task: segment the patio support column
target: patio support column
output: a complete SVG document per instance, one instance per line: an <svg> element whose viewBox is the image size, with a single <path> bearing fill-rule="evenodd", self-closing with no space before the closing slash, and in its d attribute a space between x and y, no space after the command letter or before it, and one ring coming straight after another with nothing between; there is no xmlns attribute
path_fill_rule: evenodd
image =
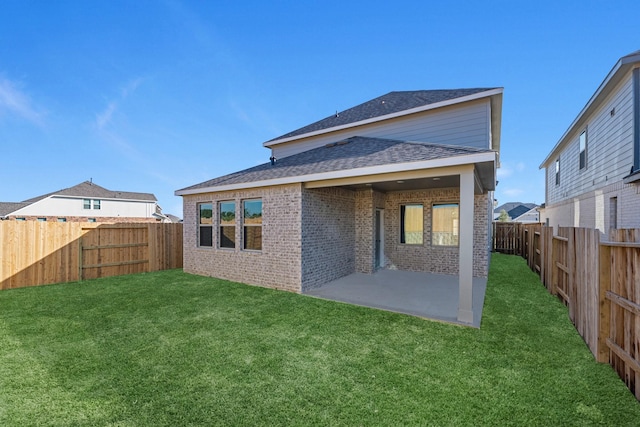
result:
<svg viewBox="0 0 640 427"><path fill-rule="evenodd" d="M471 324L473 323L473 309L472 302L473 290L472 286L473 280L473 240L474 232L473 228L474 218L474 165L465 165L460 174L459 237L459 299L457 319L461 322Z"/></svg>

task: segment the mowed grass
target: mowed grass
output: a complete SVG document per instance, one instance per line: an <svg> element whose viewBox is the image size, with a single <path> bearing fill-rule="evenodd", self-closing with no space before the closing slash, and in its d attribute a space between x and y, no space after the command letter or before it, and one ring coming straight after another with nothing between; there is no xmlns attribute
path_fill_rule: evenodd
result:
<svg viewBox="0 0 640 427"><path fill-rule="evenodd" d="M173 426L184 425L452 425L594 425L637 426L640 422L640 405L608 365L597 364L567 318L566 308L547 292L519 257L493 254L482 325L480 330L187 274L176 270L0 292L0 426L54 425Z"/></svg>

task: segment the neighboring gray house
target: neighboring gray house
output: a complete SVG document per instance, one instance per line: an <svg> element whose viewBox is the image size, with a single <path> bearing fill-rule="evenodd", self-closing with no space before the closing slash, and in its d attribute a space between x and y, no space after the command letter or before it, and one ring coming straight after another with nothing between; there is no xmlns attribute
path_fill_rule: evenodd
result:
<svg viewBox="0 0 640 427"><path fill-rule="evenodd" d="M502 205L494 209L494 221L498 220L503 210L507 213L510 222L533 223L540 223L539 206L533 203L510 202Z"/></svg>
<svg viewBox="0 0 640 427"><path fill-rule="evenodd" d="M605 233L612 228L640 228L640 50L620 59L609 73L570 126L540 166L546 170L546 198L542 221L553 227L568 226L596 228Z"/></svg>
<svg viewBox="0 0 640 427"><path fill-rule="evenodd" d="M472 276L486 277L488 272L490 233L493 195L500 142L502 88L392 92L264 143L271 151L272 162L220 177L176 191L184 200L184 271L296 292L302 292L355 272L372 274L378 269L392 265L399 269L459 275L460 291L459 319L470 324L473 318L471 304Z"/></svg>
<svg viewBox="0 0 640 427"><path fill-rule="evenodd" d="M117 191L108 190L90 181L86 181L75 186L32 198L22 202L10 203L0 202L0 220L30 220L64 222L148 222L165 221L166 217L162 213L155 196L150 193L144 193Z"/></svg>

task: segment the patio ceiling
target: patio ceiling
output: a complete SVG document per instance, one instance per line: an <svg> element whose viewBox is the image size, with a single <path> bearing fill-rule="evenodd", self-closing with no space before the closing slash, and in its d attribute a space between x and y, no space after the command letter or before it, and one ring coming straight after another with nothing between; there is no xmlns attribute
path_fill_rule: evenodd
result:
<svg viewBox="0 0 640 427"><path fill-rule="evenodd" d="M460 170L457 166L444 167L400 172L365 175L339 179L334 179L310 182L305 183L305 188L317 188L339 186L354 190L369 188L382 192L403 191L438 188L456 188L460 186ZM479 194L495 189L495 162L479 162L474 164L474 172L475 180L474 193Z"/></svg>

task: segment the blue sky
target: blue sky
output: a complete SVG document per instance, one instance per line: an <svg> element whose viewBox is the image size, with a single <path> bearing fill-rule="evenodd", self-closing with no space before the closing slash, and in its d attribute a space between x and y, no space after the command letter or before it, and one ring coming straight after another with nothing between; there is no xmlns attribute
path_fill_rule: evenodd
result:
<svg viewBox="0 0 640 427"><path fill-rule="evenodd" d="M268 161L269 153L262 142L393 90L504 87L500 181L495 195L500 203L511 201L544 203L544 173L537 168L619 58L640 48L640 1L453 1L441 2L419 1L255 1L229 2L207 1L39 1L3 0L0 16L0 201L19 201L90 180L111 190L154 192L165 212L182 216L181 199L173 195L175 190Z"/></svg>

